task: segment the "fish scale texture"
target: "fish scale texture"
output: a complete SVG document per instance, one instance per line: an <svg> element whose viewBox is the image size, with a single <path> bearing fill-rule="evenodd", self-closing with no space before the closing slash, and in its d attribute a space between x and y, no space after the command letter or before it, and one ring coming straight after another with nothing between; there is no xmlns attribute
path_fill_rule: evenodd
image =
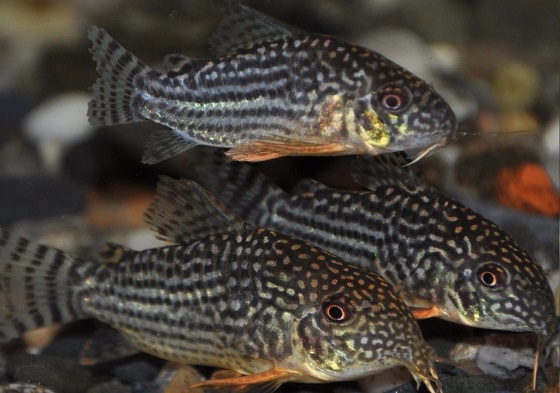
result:
<svg viewBox="0 0 560 393"><path fill-rule="evenodd" d="M223 203L250 223L282 232L313 243L351 263L376 271L394 285L410 307L422 318L433 316L472 326L513 331L535 331L545 345L558 331L552 292L541 266L495 224L455 200L440 192L419 176L413 166L403 167L410 161L404 155L390 155L358 158L353 169L356 180L366 188L362 191L349 191L333 189L313 180L304 180L290 193L285 192L250 165L242 163L226 163L223 154L201 151L197 156L196 169L208 190L214 193Z"/></svg>
<svg viewBox="0 0 560 393"><path fill-rule="evenodd" d="M348 43L333 37L306 33L244 6L226 1L217 1L217 5L223 16L222 23L210 41L216 59L193 59L177 54L167 56L164 61L166 71L160 72L150 69L101 29L95 26L90 27L88 35L93 44L91 51L100 77L92 87L93 96L88 111L90 122L95 125L112 125L143 120L151 120L168 128L166 133L156 133L147 147L143 161L152 164L173 156L198 144L230 148L228 154L236 160L259 161L287 155L333 155L362 153L377 154L398 149L421 149L426 151L445 144L456 137L456 119L448 104L425 82L375 51Z"/></svg>

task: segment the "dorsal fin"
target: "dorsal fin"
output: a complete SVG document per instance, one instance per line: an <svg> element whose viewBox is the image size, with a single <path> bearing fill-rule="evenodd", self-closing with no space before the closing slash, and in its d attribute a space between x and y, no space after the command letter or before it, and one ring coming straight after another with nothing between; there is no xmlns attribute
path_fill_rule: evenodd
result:
<svg viewBox="0 0 560 393"><path fill-rule="evenodd" d="M220 57L233 53L242 48L248 48L260 43L281 39L287 37L302 36L306 34L303 31L284 23L241 4L234 3L229 0L215 0L215 4L222 14L223 17L217 29L212 36L209 41L211 51L215 56Z"/></svg>
<svg viewBox="0 0 560 393"><path fill-rule="evenodd" d="M222 204L211 194L195 182L184 179L176 180L166 176L161 176L156 191L156 196L145 213L145 220L159 239L180 244L188 244L193 241L208 236L223 233L244 234L250 226Z"/></svg>
<svg viewBox="0 0 560 393"><path fill-rule="evenodd" d="M378 187L390 185L412 191L422 190L427 191L432 189L430 184L420 177L418 169L415 165L408 165L411 159L403 152L398 152L372 156L358 156L353 163L353 176L356 182L374 192Z"/></svg>
<svg viewBox="0 0 560 393"><path fill-rule="evenodd" d="M221 150L215 149L199 148L193 158L192 166L195 170L198 178L207 190L217 196L222 202L243 219L248 222L254 223L258 226L264 226L270 216L269 206L289 197L282 189L253 166L243 162L229 162Z"/></svg>

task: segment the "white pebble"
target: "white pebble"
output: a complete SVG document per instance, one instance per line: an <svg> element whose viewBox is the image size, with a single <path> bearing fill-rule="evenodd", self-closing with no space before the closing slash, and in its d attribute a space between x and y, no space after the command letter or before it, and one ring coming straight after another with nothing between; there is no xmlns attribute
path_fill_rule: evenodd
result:
<svg viewBox="0 0 560 393"><path fill-rule="evenodd" d="M560 155L559 151L560 145L560 114L557 114L553 120L546 126L541 139L541 158L551 178L557 189L560 188Z"/></svg>
<svg viewBox="0 0 560 393"><path fill-rule="evenodd" d="M36 108L27 116L22 125L25 134L28 139L36 143L40 151L46 170L51 173L57 172L62 154L66 147L82 140L89 136L94 129L88 122L87 115L87 110L90 94L83 92L73 92L62 94L46 100Z"/></svg>

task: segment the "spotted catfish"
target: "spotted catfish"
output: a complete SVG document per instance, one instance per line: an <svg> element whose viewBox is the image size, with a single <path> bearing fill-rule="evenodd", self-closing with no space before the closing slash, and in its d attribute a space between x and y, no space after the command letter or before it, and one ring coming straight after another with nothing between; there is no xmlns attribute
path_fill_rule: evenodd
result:
<svg viewBox="0 0 560 393"><path fill-rule="evenodd" d="M405 166L409 161L405 155L397 154L358 158L355 167L355 180L368 189L364 191L346 191L330 188L313 180L305 180L289 195L248 164L237 163L225 164L223 154L197 154L197 168L208 190L215 193L224 203L243 218L256 225L269 228L307 240L339 256L345 260L376 271L400 289L399 293L417 318L437 317L471 326L512 331L532 331L538 335L541 343L546 344L558 331L552 292L542 268L502 230L492 222L439 191L419 176L414 166Z"/></svg>
<svg viewBox="0 0 560 393"><path fill-rule="evenodd" d="M171 157L196 145L206 145L229 148L228 155L235 160L257 161L290 155L314 155L375 154L397 150L418 149L425 153L454 139L457 132L456 119L448 104L426 82L374 51L348 43L336 38L304 32L244 6L225 0L217 0L216 4L225 18L210 41L215 59L193 59L178 55L168 55L164 61L166 72L159 72L148 67L109 36L103 29L91 25L87 35L94 45L91 50L100 77L92 87L93 98L89 104L88 116L92 125L111 125L150 120L170 128L155 133L143 157L144 163L154 163Z"/></svg>
<svg viewBox="0 0 560 393"><path fill-rule="evenodd" d="M212 379L196 384L189 388L206 390L243 389L271 392L284 382L320 383L360 378L397 365L406 366L420 385L422 381L432 393L442 392L432 363L433 351L424 341L416 321L406 306L379 275L350 264L306 242L265 229L254 228L226 209L195 183L164 178L159 183L157 196L146 214L148 224L161 237L179 245L141 251L112 246L113 256L103 253L104 263L93 263L0 230L0 341L5 341L37 327L84 318L95 318L117 329L137 348L161 358L187 364L211 366L229 370L226 377Z"/></svg>

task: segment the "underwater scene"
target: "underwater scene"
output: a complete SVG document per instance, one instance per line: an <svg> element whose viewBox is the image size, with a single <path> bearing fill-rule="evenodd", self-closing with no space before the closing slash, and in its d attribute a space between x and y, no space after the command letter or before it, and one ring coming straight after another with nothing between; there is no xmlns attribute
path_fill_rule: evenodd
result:
<svg viewBox="0 0 560 393"><path fill-rule="evenodd" d="M559 157L560 111L560 5L554 1L374 0L135 0L0 0L0 393L160 393L231 392L258 393L557 392L560 388L560 161Z"/></svg>

